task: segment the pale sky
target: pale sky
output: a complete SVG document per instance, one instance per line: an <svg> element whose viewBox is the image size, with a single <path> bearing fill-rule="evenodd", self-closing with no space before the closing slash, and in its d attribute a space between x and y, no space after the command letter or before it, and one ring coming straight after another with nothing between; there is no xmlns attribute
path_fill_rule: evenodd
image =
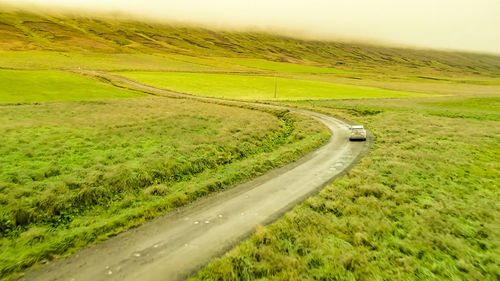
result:
<svg viewBox="0 0 500 281"><path fill-rule="evenodd" d="M123 12L139 16L144 16L166 21L180 21L211 25L217 27L242 29L255 28L262 30L279 31L287 34L316 39L348 40L377 42L411 46L488 52L500 54L500 0L15 0L10 2L36 4L41 6L54 5L72 8L83 8L96 9L102 12Z"/></svg>

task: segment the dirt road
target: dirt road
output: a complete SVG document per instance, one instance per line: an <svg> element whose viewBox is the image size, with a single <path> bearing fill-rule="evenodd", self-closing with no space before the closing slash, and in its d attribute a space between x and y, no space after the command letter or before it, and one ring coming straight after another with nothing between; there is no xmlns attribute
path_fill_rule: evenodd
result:
<svg viewBox="0 0 500 281"><path fill-rule="evenodd" d="M291 109L315 117L329 127L332 132L332 137L326 145L295 162L225 192L199 200L189 206L163 216L140 227L114 237L100 244L82 250L68 258L59 260L25 274L20 280L72 280L77 281L118 280L122 281L133 280L149 281L158 280L182 280L193 274L213 258L219 256L250 235L257 225L270 223L331 181L354 165L363 154L368 151L370 142L348 142L348 124L332 117L313 112ZM168 94L173 94L168 91L159 90L120 78L121 83L126 83L145 90Z"/></svg>

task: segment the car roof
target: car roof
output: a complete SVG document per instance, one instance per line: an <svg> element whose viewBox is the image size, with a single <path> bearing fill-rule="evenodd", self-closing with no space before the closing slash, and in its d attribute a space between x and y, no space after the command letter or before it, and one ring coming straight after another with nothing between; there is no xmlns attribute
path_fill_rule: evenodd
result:
<svg viewBox="0 0 500 281"><path fill-rule="evenodd" d="M364 129L364 126L360 125L354 125L350 128L355 129Z"/></svg>

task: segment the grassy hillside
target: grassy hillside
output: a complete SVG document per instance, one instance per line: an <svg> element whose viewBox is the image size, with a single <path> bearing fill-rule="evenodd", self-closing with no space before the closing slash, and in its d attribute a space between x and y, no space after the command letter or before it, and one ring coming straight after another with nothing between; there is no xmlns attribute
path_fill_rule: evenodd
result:
<svg viewBox="0 0 500 281"><path fill-rule="evenodd" d="M0 50L7 51L53 51L67 53L121 53L134 54L133 60L140 58L142 54L178 54L199 57L231 57L263 59L281 62L303 63L312 66L321 66L330 68L321 72L332 72L348 70L371 72L375 70L396 73L403 71L414 73L447 73L500 75L500 57L480 54L390 48L365 45L301 40L276 35L247 32L233 32L213 31L201 28L188 28L163 24L102 18L67 16L52 16L27 12L5 7L0 13ZM279 65L261 65L253 60L252 63L238 62L246 66L281 69Z"/></svg>

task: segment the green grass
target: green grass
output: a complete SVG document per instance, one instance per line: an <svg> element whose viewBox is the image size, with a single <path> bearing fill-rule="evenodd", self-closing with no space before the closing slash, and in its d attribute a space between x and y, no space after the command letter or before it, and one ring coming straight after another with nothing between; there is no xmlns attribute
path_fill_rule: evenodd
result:
<svg viewBox="0 0 500 281"><path fill-rule="evenodd" d="M151 85L192 94L230 98L274 100L274 71L278 77L278 100L300 100L286 104L321 111L366 125L375 133L376 143L373 152L349 173L269 227L260 227L252 238L202 271L198 279L213 280L496 280L500 278L499 259L499 120L498 105L500 57L493 55L405 49L356 44L300 40L277 35L249 32L225 32L103 17L36 14L2 7L0 17L0 279L22 272L32 265L72 252L142 223L212 192L222 190L291 161L325 141L328 135L324 128L313 120L284 112L264 112L185 100L159 98L117 99L143 96L138 93L115 88L95 80L63 72L87 69L114 72ZM254 72L260 75L207 74L209 72Z"/></svg>
<svg viewBox="0 0 500 281"><path fill-rule="evenodd" d="M497 280L500 276L500 163L497 158L500 153L500 130L499 121L477 118L499 98L478 97L457 102L438 102L431 104L416 99L297 102L292 105L321 111L363 124L374 133L376 140L373 151L346 175L325 188L319 195L310 198L272 225L258 228L254 236L202 270L194 280ZM449 110L450 106L468 113L475 111L473 118L458 116ZM494 107L495 115L500 116L499 109Z"/></svg>
<svg viewBox="0 0 500 281"><path fill-rule="evenodd" d="M440 96L432 98L423 98L401 99L390 101L383 99L376 99L364 100L363 103L354 103L349 100L340 100L322 101L322 106L327 106L330 108L349 110L352 115L361 116L380 113L386 111L409 111L423 113L438 116L443 116L453 118L468 118L480 120L485 120L500 121L500 109L496 104L499 98L490 95L478 98L479 97L472 98L468 95L444 96Z"/></svg>
<svg viewBox="0 0 500 281"><path fill-rule="evenodd" d="M157 97L153 98L47 103L16 105L0 105L0 208L0 278L4 278L41 261L70 253L78 249L130 228L212 192L228 188L235 184L290 162L328 139L328 131L319 123L311 119L280 111L263 112L255 110L193 101Z"/></svg>
<svg viewBox="0 0 500 281"><path fill-rule="evenodd" d="M165 54L157 53L151 54L131 53L124 53L102 54L98 53L84 54L73 52L35 51L1 51L0 55L2 58L0 61L0 68L33 70L45 69L52 70L81 70L86 69L108 71L140 70L149 71L243 71L248 69L234 64L222 62L214 59L193 57L171 54Z"/></svg>
<svg viewBox="0 0 500 281"><path fill-rule="evenodd" d="M205 96L229 98L234 99L259 99L270 100L274 99L274 94L275 78L263 76L219 74L188 73L134 72L119 72L118 74L131 79L154 86L175 91L197 95ZM374 98L401 97L417 97L428 96L425 94L412 92L385 90L377 88L360 86L337 84L316 81L282 78L277 78L277 99L351 99Z"/></svg>
<svg viewBox="0 0 500 281"><path fill-rule="evenodd" d="M500 97L491 97L487 98L469 98L456 101L453 100L449 101L445 101L430 103L427 104L430 105L441 108L454 109L458 110L471 111L493 112L500 113Z"/></svg>
<svg viewBox="0 0 500 281"><path fill-rule="evenodd" d="M2 86L0 89L0 103L24 103L50 101L67 101L90 100L107 99L128 98L144 96L144 94L118 89L86 78L78 75L51 71L30 71L8 70L0 70L0 83Z"/></svg>
<svg viewBox="0 0 500 281"><path fill-rule="evenodd" d="M230 59L224 58L220 58L224 61L229 61L229 62L247 67L255 68L263 70L268 70L280 72L301 73L327 74L342 74L351 73L346 71L333 68L312 66L308 65L277 62L269 61L261 59L256 59L234 58Z"/></svg>

